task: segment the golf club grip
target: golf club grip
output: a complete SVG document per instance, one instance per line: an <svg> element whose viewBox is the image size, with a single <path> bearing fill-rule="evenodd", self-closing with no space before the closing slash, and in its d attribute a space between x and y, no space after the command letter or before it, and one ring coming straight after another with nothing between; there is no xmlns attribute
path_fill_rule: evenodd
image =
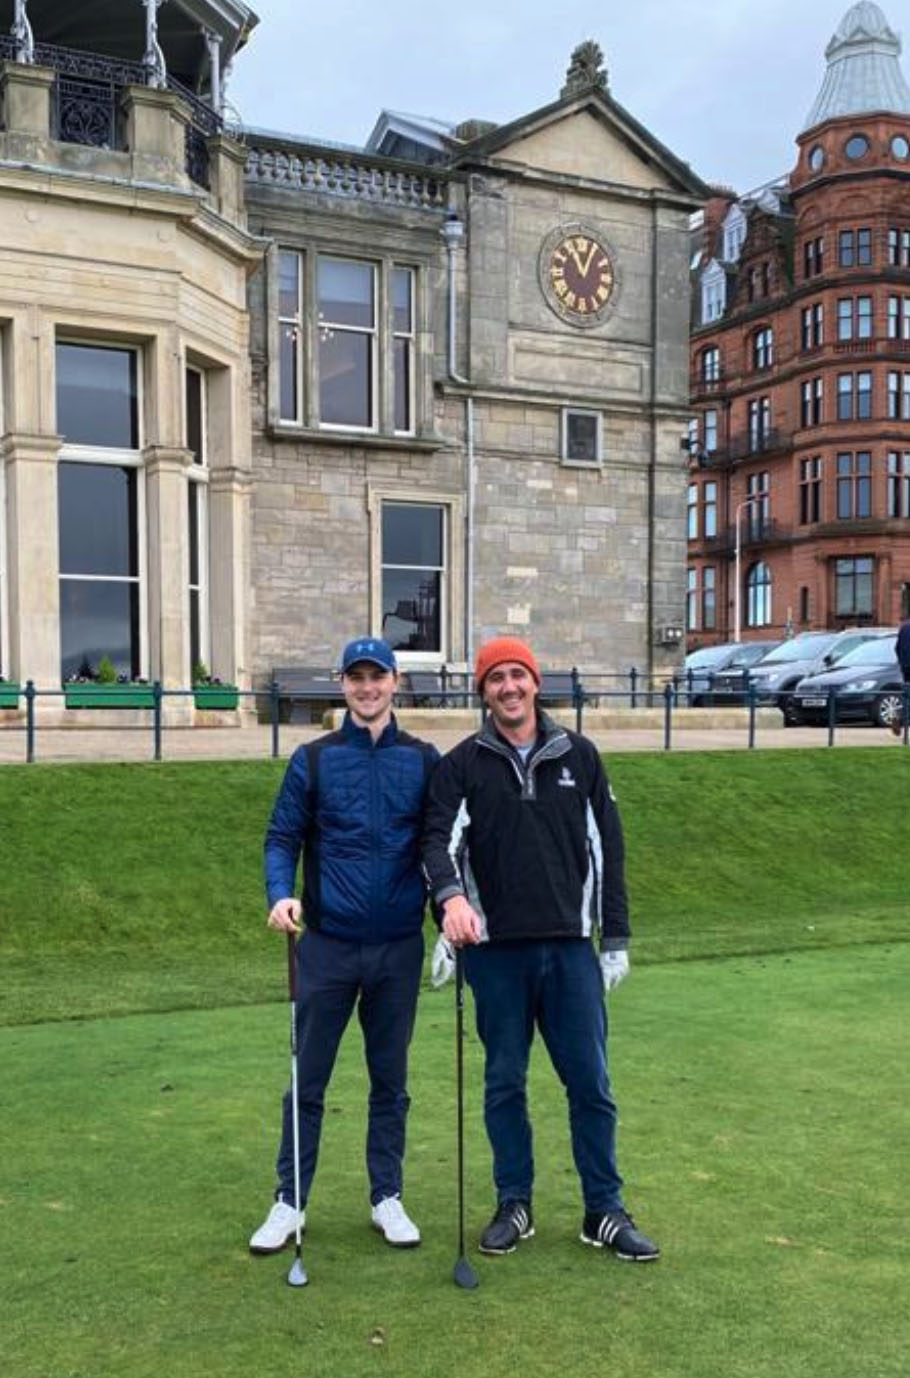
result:
<svg viewBox="0 0 910 1378"><path fill-rule="evenodd" d="M288 975L289 998L293 1003L296 999L296 955L295 934L288 932L287 937Z"/></svg>

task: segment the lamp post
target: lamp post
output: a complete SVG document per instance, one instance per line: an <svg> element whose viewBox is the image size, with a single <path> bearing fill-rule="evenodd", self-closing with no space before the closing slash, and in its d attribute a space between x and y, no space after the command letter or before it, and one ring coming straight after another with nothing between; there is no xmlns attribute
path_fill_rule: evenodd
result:
<svg viewBox="0 0 910 1378"><path fill-rule="evenodd" d="M735 562L734 619L734 642L738 644L741 639L740 633L741 625L741 540L740 519L743 509L755 503L766 499L769 495L768 490L763 490L751 495L738 504L735 509Z"/></svg>

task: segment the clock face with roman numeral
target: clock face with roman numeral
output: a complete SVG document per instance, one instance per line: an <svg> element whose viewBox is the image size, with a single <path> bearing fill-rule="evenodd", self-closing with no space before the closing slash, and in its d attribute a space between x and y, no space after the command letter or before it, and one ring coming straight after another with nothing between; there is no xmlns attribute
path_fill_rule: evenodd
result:
<svg viewBox="0 0 910 1378"><path fill-rule="evenodd" d="M576 326L591 326L601 323L611 306L616 284L616 274L613 257L602 234L580 224L562 227L549 235L542 245L539 262L539 273L542 289L551 308L563 319Z"/></svg>

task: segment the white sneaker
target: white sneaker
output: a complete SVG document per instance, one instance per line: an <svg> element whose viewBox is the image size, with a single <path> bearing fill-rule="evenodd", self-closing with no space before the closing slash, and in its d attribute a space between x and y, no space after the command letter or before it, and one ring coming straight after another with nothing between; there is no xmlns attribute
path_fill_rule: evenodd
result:
<svg viewBox="0 0 910 1378"><path fill-rule="evenodd" d="M386 1242L395 1247L414 1247L419 1245L421 1237L418 1227L410 1220L398 1197L386 1197L372 1208L372 1226L384 1234Z"/></svg>
<svg viewBox="0 0 910 1378"><path fill-rule="evenodd" d="M264 1223L254 1232L249 1241L249 1251L256 1254L270 1254L282 1250L291 1239L295 1238L297 1221L297 1213L293 1207L280 1200L274 1203ZM305 1210L300 1210L300 1222L301 1234L305 1229Z"/></svg>

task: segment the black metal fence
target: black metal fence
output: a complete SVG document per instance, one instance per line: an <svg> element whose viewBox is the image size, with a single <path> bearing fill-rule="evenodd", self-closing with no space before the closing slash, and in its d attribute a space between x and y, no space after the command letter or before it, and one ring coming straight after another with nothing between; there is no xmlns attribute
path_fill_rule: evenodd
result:
<svg viewBox="0 0 910 1378"><path fill-rule="evenodd" d="M625 676L588 676L584 680L575 668L571 672L545 673L539 694L545 706L564 706L574 711L576 731L584 732L586 710L599 707L658 708L663 750L673 749L675 713L698 713L702 709L687 706L686 676L657 685L633 669ZM467 675L441 676L430 692L424 683L401 688L395 701L401 706L422 706L443 709L473 707L482 723L485 710ZM0 709L16 709L24 703L24 717L4 729L24 732L26 763L37 760L40 732L51 728L38 722L36 706L39 699L67 699L67 689L39 690L30 679L23 688L0 682ZM286 724L288 702L302 696L284 693L275 679L259 690L230 690L238 706L245 704L255 709L259 720L269 727L270 756L277 759L281 753L281 728ZM197 699L198 689L165 689L158 681L146 686L146 706L134 706L133 710L147 715L152 760L163 761L165 733L187 729L163 721L166 700ZM768 706L759 699L753 684L737 695L725 688L724 694L727 704L733 698L746 709L744 729L748 749L756 747L758 732L757 709ZM828 746L835 746L840 697L835 686L827 691L825 725ZM903 685L902 708L897 724L903 745L910 745L910 684ZM626 679L623 687L608 687L601 681L615 681ZM702 695L703 706L710 706L710 692ZM312 695L302 697L312 704Z"/></svg>
<svg viewBox="0 0 910 1378"><path fill-rule="evenodd" d="M53 69L56 74L53 93L51 137L60 141L103 149L122 149L126 146L121 97L126 87L147 85L149 73L144 63L115 59L104 55L36 42L33 54L35 64ZM207 138L223 130L223 119L214 109L177 79L167 73L166 88L176 93L189 108L190 119L186 129L185 168L192 181L205 189L209 188L210 174ZM0 35L0 58L16 59L17 43L9 35Z"/></svg>

